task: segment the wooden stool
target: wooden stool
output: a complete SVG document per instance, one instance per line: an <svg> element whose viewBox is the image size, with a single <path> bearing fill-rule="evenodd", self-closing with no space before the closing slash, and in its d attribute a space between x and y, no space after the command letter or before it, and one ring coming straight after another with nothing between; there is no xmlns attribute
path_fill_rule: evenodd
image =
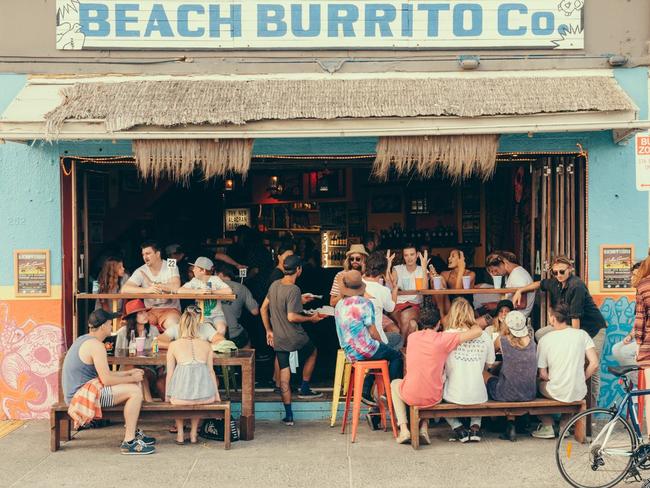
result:
<svg viewBox="0 0 650 488"><path fill-rule="evenodd" d="M362 390L364 379L367 373L374 374L379 393L383 389L386 395L393 433L394 437L397 437L397 430L392 400L387 360L378 360L374 361L359 361L352 363L352 372L346 397L346 403L344 413L342 431L344 434L353 394L354 396L352 414L352 437L351 442L355 442L361 409L361 404ZM384 414L383 424L385 425L385 412ZM380 412L383 409L380 402Z"/></svg>
<svg viewBox="0 0 650 488"><path fill-rule="evenodd" d="M331 415L330 426L333 427L336 422L339 400L340 402L341 390L344 396L347 395L349 380L350 382L351 368L351 364L347 359L343 350L339 349L337 353L336 366L334 379L333 394L331 410Z"/></svg>

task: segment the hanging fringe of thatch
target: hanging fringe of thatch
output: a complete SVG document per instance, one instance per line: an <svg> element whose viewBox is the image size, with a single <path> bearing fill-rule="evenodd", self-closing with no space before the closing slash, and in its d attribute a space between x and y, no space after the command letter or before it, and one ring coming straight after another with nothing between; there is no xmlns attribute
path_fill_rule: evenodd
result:
<svg viewBox="0 0 650 488"><path fill-rule="evenodd" d="M455 181L477 176L485 180L489 179L495 171L499 135L451 135L449 136L425 136L381 137L377 144L377 155L373 165L373 176L382 181L387 181L391 167L399 176L414 173L421 177L426 178L432 177L436 172L440 172Z"/></svg>
<svg viewBox="0 0 650 488"><path fill-rule="evenodd" d="M188 183L196 168L200 168L206 179L216 176L224 176L231 173L238 173L246 176L250 168L254 139L223 139L219 140L193 139L191 140L133 140L133 148L136 165L142 178L158 181L162 177L184 184Z"/></svg>

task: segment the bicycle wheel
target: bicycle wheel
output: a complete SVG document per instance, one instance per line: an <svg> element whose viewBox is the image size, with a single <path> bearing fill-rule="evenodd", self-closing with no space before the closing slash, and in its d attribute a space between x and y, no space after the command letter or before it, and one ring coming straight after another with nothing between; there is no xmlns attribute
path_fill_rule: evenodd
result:
<svg viewBox="0 0 650 488"><path fill-rule="evenodd" d="M572 418L562 430L556 445L556 462L563 477L568 483L577 488L608 488L614 486L625 477L633 461L632 454L637 446L637 438L628 422L609 410L598 408L594 408L578 414ZM591 438L582 443L577 442L572 433L578 421L585 421L587 426L591 422L592 430Z"/></svg>

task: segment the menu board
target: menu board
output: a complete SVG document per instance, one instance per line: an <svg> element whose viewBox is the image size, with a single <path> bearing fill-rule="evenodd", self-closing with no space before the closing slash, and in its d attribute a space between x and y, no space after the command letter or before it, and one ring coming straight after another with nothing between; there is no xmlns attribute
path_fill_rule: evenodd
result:
<svg viewBox="0 0 650 488"><path fill-rule="evenodd" d="M14 250L14 287L16 296L50 296L50 251L41 249L39 250Z"/></svg>
<svg viewBox="0 0 650 488"><path fill-rule="evenodd" d="M225 214L225 230L231 232L236 230L240 226L251 226L250 208L233 208L231 209L226 209Z"/></svg>
<svg viewBox="0 0 650 488"><path fill-rule="evenodd" d="M630 245L603 245L601 248L601 290L612 289L623 291L628 291L632 290L632 282L631 284L632 273L631 269L633 265L634 253L634 246Z"/></svg>

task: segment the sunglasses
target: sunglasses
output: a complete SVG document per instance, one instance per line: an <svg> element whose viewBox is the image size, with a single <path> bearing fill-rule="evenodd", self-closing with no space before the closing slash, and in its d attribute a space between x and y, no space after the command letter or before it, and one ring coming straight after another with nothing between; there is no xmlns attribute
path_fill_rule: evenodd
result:
<svg viewBox="0 0 650 488"><path fill-rule="evenodd" d="M349 259L350 262L362 262L363 258L360 256L351 256Z"/></svg>
<svg viewBox="0 0 650 488"><path fill-rule="evenodd" d="M566 269L556 270L552 270L552 274L555 276L562 275L562 276L569 271L568 268Z"/></svg>
<svg viewBox="0 0 650 488"><path fill-rule="evenodd" d="M194 305L190 305L186 307L186 311L188 311L192 313L198 313L198 314L202 313L202 309L198 306Z"/></svg>

